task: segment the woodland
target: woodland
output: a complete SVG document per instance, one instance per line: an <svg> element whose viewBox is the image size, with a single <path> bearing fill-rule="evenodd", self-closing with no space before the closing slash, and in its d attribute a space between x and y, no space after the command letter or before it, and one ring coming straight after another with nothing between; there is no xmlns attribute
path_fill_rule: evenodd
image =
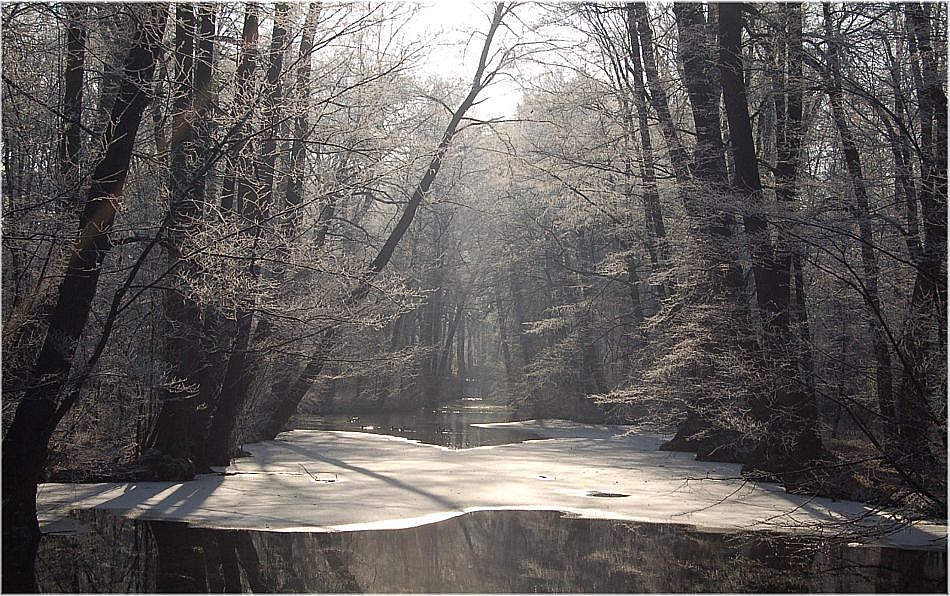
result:
<svg viewBox="0 0 950 596"><path fill-rule="evenodd" d="M36 489L43 481L187 480L240 457L243 444L273 439L303 413L407 411L474 394L514 406L522 417L636 425L673 436L660 449L697 453L698 460L741 463L743 478L780 483L787 491L888 505L911 519L945 519L947 503L947 5L943 3L483 3L459 38L446 42L432 23L418 24L423 6L403 2L247 3L4 3L2 7L2 405L3 591L35 591ZM451 75L422 68L442 44L467 48ZM520 100L507 114L485 109L493 90L517 85Z"/></svg>

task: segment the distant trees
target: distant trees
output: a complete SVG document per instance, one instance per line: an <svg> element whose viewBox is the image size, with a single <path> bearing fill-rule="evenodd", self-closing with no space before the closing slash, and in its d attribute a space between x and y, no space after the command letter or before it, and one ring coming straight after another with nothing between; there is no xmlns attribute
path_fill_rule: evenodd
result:
<svg viewBox="0 0 950 596"><path fill-rule="evenodd" d="M344 307L353 307L362 302L372 289L372 281L389 263L395 251L411 224L419 207L428 194L442 166L443 159L468 112L485 86L490 84L507 62L504 58L492 64L493 39L504 18L511 12L512 6L497 2L486 34L470 88L458 107L453 111L430 160L398 219L366 271L358 277L358 282L343 300ZM322 332L322 343L306 362L305 366L294 381L287 385L281 384L273 397L276 404L271 413L269 422L264 426L263 434L264 438L272 438L282 431L287 422L296 411L300 402L317 379L335 339L336 328L330 326Z"/></svg>

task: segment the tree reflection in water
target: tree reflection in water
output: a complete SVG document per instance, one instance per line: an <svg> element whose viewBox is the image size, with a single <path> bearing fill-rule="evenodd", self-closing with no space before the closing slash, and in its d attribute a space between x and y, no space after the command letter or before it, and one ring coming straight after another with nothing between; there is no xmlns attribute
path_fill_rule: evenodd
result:
<svg viewBox="0 0 950 596"><path fill-rule="evenodd" d="M741 535L698 532L686 526L578 519L548 511L480 511L430 525L407 529L334 533L289 533L200 529L178 523L125 520L104 512L80 511L74 515L93 531L73 536L44 536L38 564L40 588L49 592L625 592L946 592L947 552L852 546L809 538L759 533Z"/></svg>

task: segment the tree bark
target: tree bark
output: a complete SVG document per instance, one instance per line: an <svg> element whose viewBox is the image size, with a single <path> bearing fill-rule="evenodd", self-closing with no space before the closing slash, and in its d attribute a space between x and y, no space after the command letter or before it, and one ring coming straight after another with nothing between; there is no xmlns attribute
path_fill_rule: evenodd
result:
<svg viewBox="0 0 950 596"><path fill-rule="evenodd" d="M776 152L775 183L777 200L790 211L795 211L798 192L797 176L801 161L801 148L804 131L803 124L803 79L802 10L800 3L781 4L783 49L776 57L773 88L776 117L775 134ZM803 268L805 259L802 243L792 239L784 228L779 228L776 249L776 267L778 278L779 292L788 296L789 322L799 327L799 348L793 352L801 378L810 398L814 400L815 376L806 301Z"/></svg>
<svg viewBox="0 0 950 596"><path fill-rule="evenodd" d="M238 420L250 396L253 378L259 364L247 357L252 345L259 345L270 332L270 323L265 319L259 319L254 339L251 335L253 312L242 310L238 315L237 333L225 373L221 392L208 433L205 438L203 451L207 456L209 465L227 466L237 445L236 433ZM256 257L253 252L261 235L261 226L272 205L275 186L275 171L277 158L278 116L282 95L280 87L287 34L286 24L288 8L287 4L278 4L272 33L268 69L266 74L264 116L268 132L261 146L262 155L257 184L259 189L257 202L245 201L242 207L246 216L257 224L253 233L250 274L255 277L261 274L255 261ZM302 45L308 42L305 35Z"/></svg>
<svg viewBox="0 0 950 596"><path fill-rule="evenodd" d="M444 340L444 344L438 368L438 376L443 377L450 373L450 355L456 333L460 328L462 318L467 297L467 292L459 296L455 314L450 324Z"/></svg>
<svg viewBox="0 0 950 596"><path fill-rule="evenodd" d="M210 466L227 466L230 462L230 458L236 445L234 436L239 416L250 392L251 374L253 363L248 361L248 352L250 348L250 337L253 318L252 313L245 311L240 313L233 345L226 367L217 404L204 443L204 461Z"/></svg>
<svg viewBox="0 0 950 596"><path fill-rule="evenodd" d="M511 355L511 350L509 344L509 328L508 319L502 296L502 287L501 280L496 280L494 287L495 308L498 325L498 331L501 356L505 371L506 388L510 397L515 396L515 369ZM470 346L469 355L476 351Z"/></svg>
<svg viewBox="0 0 950 596"><path fill-rule="evenodd" d="M730 193L720 118L720 104L721 88L715 63L708 58L714 54L708 23L699 4L675 3L673 8L679 35L678 52L683 65L683 77L689 99L696 134L691 179L681 183L686 209L696 223L696 235L708 272L708 291L702 299L705 307L721 312L730 319L731 329L714 331L703 348L713 353L738 349L747 354L756 349L746 302L745 278L739 259L734 216L722 207L720 197ZM735 435L705 420L702 411L711 405L703 395L694 397L696 403L689 408L673 439L663 446L668 450L697 451L699 459L711 458L733 460L740 456L723 446L735 439Z"/></svg>
<svg viewBox="0 0 950 596"><path fill-rule="evenodd" d="M251 163L248 157L249 148L247 119L253 109L252 100L256 91L253 81L257 65L259 51L258 46L259 28L258 5L250 2L245 4L245 16L242 31L241 58L237 70L237 85L234 104L234 111L240 114L247 114L240 122L236 133L240 141L234 152L235 156L228 154L225 159L225 180L221 195L221 206L224 211L237 213L242 211L243 207L242 203L244 196L250 192L246 179L250 174Z"/></svg>
<svg viewBox="0 0 950 596"><path fill-rule="evenodd" d="M319 3L310 3L300 42L295 86L296 90L295 100L297 113L294 120L294 138L290 154L290 174L287 181L286 194L286 203L289 208L301 205L306 158L306 139L310 131L308 116L310 95L311 63L316 26L323 6ZM286 230L289 237L297 227L300 216L295 210L289 215Z"/></svg>
<svg viewBox="0 0 950 596"><path fill-rule="evenodd" d="M640 41L633 4L627 4L626 18L628 39L630 50L630 62L633 68L634 105L636 109L641 152L641 176L645 189L643 195L643 204L647 226L647 233L656 239L659 246L659 265L656 273L661 274L663 279L659 285L661 297L675 287L669 268L669 251L656 177L654 154L647 116L647 94L644 82L644 68L641 63Z"/></svg>
<svg viewBox="0 0 950 596"><path fill-rule="evenodd" d="M695 175L704 182L726 186L728 179L719 113L720 89L718 78L709 59L715 53L709 39L706 20L698 4L676 3L674 8L679 36L679 51L684 70L684 81L690 101L696 135L696 141L693 158Z"/></svg>
<svg viewBox="0 0 950 596"><path fill-rule="evenodd" d="M456 338L456 358L459 378L462 385L462 390L464 393L466 374L467 376L465 347L466 335L466 327L464 311L459 320L458 330Z"/></svg>
<svg viewBox="0 0 950 596"><path fill-rule="evenodd" d="M194 141L194 156L198 164L208 163L210 156L209 152L213 144L214 116L214 105L216 101L216 92L212 89L214 60L214 52L216 29L216 5L203 3L197 5L197 41L195 54L193 106L195 120ZM203 175L193 180L195 201L198 205L207 206L211 201L207 195L209 176Z"/></svg>
<svg viewBox="0 0 950 596"><path fill-rule="evenodd" d="M197 30L195 6L185 3L176 4L175 49L173 55L175 82L172 117L172 133L170 142L169 189L171 198L167 248L170 268L174 268L169 289L165 297L165 307L168 325L165 343L166 360L170 363L173 378L166 380L162 391L162 403L151 446L172 457L195 460L204 431L200 424L201 367L204 360L201 347L202 326L199 306L188 296L187 279L195 277L196 266L184 257L185 245L196 229L202 210L195 199L193 183L195 122L193 112L195 101L195 53Z"/></svg>
<svg viewBox="0 0 950 596"><path fill-rule="evenodd" d="M261 145L257 179L258 193L255 202L243 205L243 211L250 219L259 221L267 217L273 204L273 196L275 185L275 171L278 155L277 140L281 136L279 112L283 98L281 79L283 71L284 53L288 34L287 29L288 4L277 2L270 44L268 69L265 75L263 117L267 132Z"/></svg>
<svg viewBox="0 0 950 596"><path fill-rule="evenodd" d="M206 338L215 335L218 319L213 309L202 309L189 294L187 280L199 277L198 267L184 256L188 242L202 224L207 198L207 168L202 161L208 158L207 147L211 139L211 90L214 55L215 14L212 6L179 4L176 8L175 81L170 149L170 172L171 212L167 246L173 271L172 286L166 297L166 310L170 326L166 342L167 357L176 378L184 381L183 385L164 388L165 395L151 445L169 456L191 460L198 469L205 469L203 441L209 416L219 395L219 374L211 368L219 363Z"/></svg>

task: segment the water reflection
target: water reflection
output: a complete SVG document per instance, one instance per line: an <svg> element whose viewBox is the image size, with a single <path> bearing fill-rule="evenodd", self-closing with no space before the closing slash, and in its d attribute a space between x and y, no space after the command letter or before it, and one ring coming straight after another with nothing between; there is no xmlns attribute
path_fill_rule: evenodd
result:
<svg viewBox="0 0 950 596"><path fill-rule="evenodd" d="M537 434L527 431L502 428L479 428L470 425L480 423L505 422L516 420L513 410L509 407L487 403L476 397L451 402L434 409L430 408L407 412L352 414L304 415L296 417L292 423L293 428L309 430L339 430L391 435L417 440L424 443L443 446L454 449L462 449L490 445L500 445L540 438Z"/></svg>
<svg viewBox="0 0 950 596"><path fill-rule="evenodd" d="M475 512L436 524L401 530L331 533L282 533L196 529L178 523L123 520L104 512L84 511L74 514L93 531L79 536L44 536L38 561L40 587L47 592L470 592L946 592L947 551L918 551L849 546L804 538L758 534L739 535L697 532L683 526L575 519L555 512L493 511Z"/></svg>

